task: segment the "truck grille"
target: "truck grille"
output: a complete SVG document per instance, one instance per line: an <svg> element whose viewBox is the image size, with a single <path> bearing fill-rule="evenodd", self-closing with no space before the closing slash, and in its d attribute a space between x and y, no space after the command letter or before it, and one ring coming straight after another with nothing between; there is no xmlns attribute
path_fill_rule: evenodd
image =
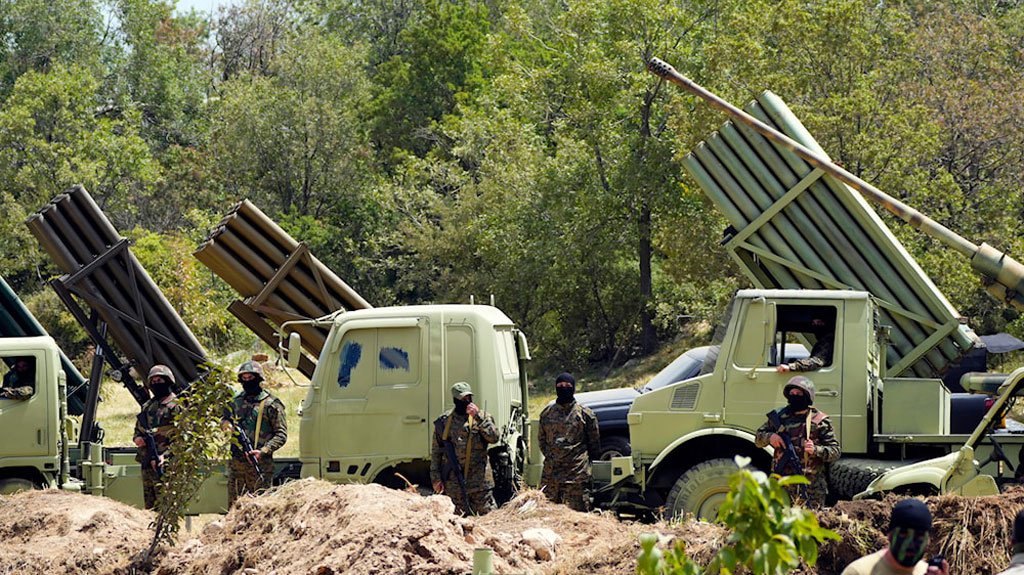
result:
<svg viewBox="0 0 1024 575"><path fill-rule="evenodd" d="M691 410L695 407L699 393L700 387L700 383L692 383L690 384L681 386L676 389L673 395L670 407L672 409Z"/></svg>

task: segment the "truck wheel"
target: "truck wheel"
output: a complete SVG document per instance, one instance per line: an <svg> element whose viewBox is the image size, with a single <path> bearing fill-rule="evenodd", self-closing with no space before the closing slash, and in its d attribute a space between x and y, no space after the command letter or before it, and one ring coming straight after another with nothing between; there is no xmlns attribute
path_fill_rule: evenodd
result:
<svg viewBox="0 0 1024 575"><path fill-rule="evenodd" d="M723 458L706 461L698 464L684 472L677 480L670 491L666 501L667 509L672 519L691 513L698 518L712 521L716 519L719 507L725 502L729 489L729 477L739 469L733 460Z"/></svg>
<svg viewBox="0 0 1024 575"><path fill-rule="evenodd" d="M12 478L8 478L0 479L0 494L7 495L23 491L29 491L35 489L36 485L28 479L14 477Z"/></svg>
<svg viewBox="0 0 1024 575"><path fill-rule="evenodd" d="M631 455L631 446L627 438L620 436L608 436L601 439L601 447L600 460L605 461L609 461L612 457L627 456Z"/></svg>
<svg viewBox="0 0 1024 575"><path fill-rule="evenodd" d="M828 473L829 486L832 494L841 499L849 499L866 489L873 480L885 472L900 466L901 462L892 462L880 460L857 458L842 458L829 464Z"/></svg>

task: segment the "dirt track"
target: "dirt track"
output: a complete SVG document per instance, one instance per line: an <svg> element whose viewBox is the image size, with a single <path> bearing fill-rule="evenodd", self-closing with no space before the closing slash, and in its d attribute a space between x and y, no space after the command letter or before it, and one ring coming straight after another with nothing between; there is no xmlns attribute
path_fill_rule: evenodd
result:
<svg viewBox="0 0 1024 575"><path fill-rule="evenodd" d="M499 573L574 574L634 574L638 534L655 530L681 538L697 561L707 561L728 533L717 525L691 521L679 525L622 523L609 514L581 514L547 502L539 492L529 490L498 511L481 518L459 518L446 496L424 497L375 485L347 486L300 480L264 497L245 500L227 515L192 533L183 532L179 545L159 557L156 572L164 575L269 573L286 575L385 574L413 573L440 574L469 573L473 547L485 545L495 549L495 566ZM126 573L131 558L148 544L151 514L106 499L51 490L0 497L0 573ZM992 573L1007 566L1007 544L1013 516L1024 504L1024 490L996 497L972 499L953 497L932 498L927 501L936 517L931 553L942 552L951 560L954 573ZM842 534L843 541L823 546L818 567L805 573L838 573L850 560L884 545L883 531L895 498L877 502L844 502L818 515L822 524ZM523 540L524 530L546 527L561 537L550 560L539 559L537 551Z"/></svg>

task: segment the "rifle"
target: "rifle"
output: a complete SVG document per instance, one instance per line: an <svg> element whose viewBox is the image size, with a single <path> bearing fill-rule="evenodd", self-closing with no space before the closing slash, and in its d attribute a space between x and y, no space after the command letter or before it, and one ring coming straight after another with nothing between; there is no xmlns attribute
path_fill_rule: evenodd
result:
<svg viewBox="0 0 1024 575"><path fill-rule="evenodd" d="M779 410L772 410L766 414L770 425L775 429L777 434L782 438L784 445L780 459L773 469L774 473L781 475L788 465L792 467L795 471L794 475L804 475L804 470L799 456L788 433L779 433L783 427ZM804 499L808 500L807 485L800 485L801 493Z"/></svg>
<svg viewBox="0 0 1024 575"><path fill-rule="evenodd" d="M158 480L162 480L163 465L160 462L159 455L154 435L151 428L150 429L144 412L140 412L137 418L138 423L143 435L147 452L147 456L143 462L144 468L148 468L155 469Z"/></svg>
<svg viewBox="0 0 1024 575"><path fill-rule="evenodd" d="M452 472L454 472L461 491L463 502L467 510L471 514L475 514L471 506L466 489L465 479L462 468L458 464L458 460L454 444L452 440L444 435L445 427L439 419L435 423L435 431L443 444L447 458L448 464L441 469L441 477L443 482ZM449 414L448 418L452 418L452 414Z"/></svg>
<svg viewBox="0 0 1024 575"><path fill-rule="evenodd" d="M258 462L258 458L250 455L250 452L254 450L253 444L247 434L245 434L234 418L227 418L235 431L234 435L244 453L245 458L249 461L255 471L260 478L264 486L269 488L270 485L261 470Z"/></svg>

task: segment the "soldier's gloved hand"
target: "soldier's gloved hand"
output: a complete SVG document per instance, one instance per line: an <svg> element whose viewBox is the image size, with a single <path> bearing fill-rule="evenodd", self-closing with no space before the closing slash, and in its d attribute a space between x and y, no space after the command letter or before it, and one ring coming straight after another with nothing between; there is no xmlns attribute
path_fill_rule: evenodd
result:
<svg viewBox="0 0 1024 575"><path fill-rule="evenodd" d="M814 451L814 445L812 441L808 439L804 439L804 452L810 455L813 455Z"/></svg>
<svg viewBox="0 0 1024 575"><path fill-rule="evenodd" d="M776 434L772 434L769 439L769 442L772 447L780 449L784 447L784 441L780 435Z"/></svg>
<svg viewBox="0 0 1024 575"><path fill-rule="evenodd" d="M137 447L145 447L145 440L141 437L134 437L134 442Z"/></svg>
<svg viewBox="0 0 1024 575"><path fill-rule="evenodd" d="M440 494L444 493L444 485L443 481L438 480L433 482L433 488L436 493Z"/></svg>
<svg viewBox="0 0 1024 575"><path fill-rule="evenodd" d="M466 412L469 416L476 416L479 412L479 408L472 402L467 405Z"/></svg>

